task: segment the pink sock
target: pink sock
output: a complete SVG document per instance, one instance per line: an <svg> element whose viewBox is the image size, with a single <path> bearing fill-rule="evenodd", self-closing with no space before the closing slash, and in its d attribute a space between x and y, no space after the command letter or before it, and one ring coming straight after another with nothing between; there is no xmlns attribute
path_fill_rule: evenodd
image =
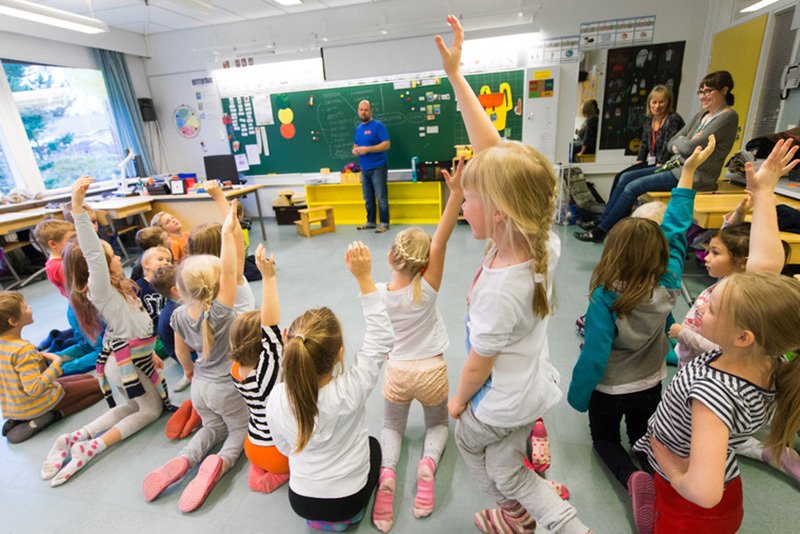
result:
<svg viewBox="0 0 800 534"><path fill-rule="evenodd" d="M423 457L418 464L418 470L417 491L414 503L414 515L417 519L429 516L432 512L434 507L435 493L434 475L436 470L436 462L430 457Z"/></svg>
<svg viewBox="0 0 800 534"><path fill-rule="evenodd" d="M74 432L63 434L58 437L49 452L42 466L41 475L42 479L47 480L51 479L67 463L71 445L80 441L84 441L90 439L89 433L83 428Z"/></svg>
<svg viewBox="0 0 800 534"><path fill-rule="evenodd" d="M475 514L474 521L477 528L482 532L496 534L510 534L533 533L535 530L536 524L527 511L518 501L513 501L505 504L500 504L498 508L484 510Z"/></svg>
<svg viewBox="0 0 800 534"><path fill-rule="evenodd" d="M56 475L51 482L51 486L56 487L66 482L76 473L88 464L89 462L107 448L101 439L97 438L90 441L84 441L73 444L70 450L71 459Z"/></svg>
<svg viewBox="0 0 800 534"><path fill-rule="evenodd" d="M252 491L264 493L270 493L288 481L289 477L289 473L280 474L270 473L251 463L248 478L248 483L249 487Z"/></svg>
<svg viewBox="0 0 800 534"><path fill-rule="evenodd" d="M386 467L382 467L380 472L378 489L375 498L372 517L373 522L378 530L385 533L390 531L393 525L393 498L395 489L396 475L394 468Z"/></svg>

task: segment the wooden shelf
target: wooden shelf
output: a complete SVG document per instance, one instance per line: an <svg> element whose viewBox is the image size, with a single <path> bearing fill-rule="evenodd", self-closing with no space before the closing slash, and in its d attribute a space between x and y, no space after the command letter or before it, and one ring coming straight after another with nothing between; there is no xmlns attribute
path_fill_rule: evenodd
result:
<svg viewBox="0 0 800 534"><path fill-rule="evenodd" d="M437 224L442 216L442 182L388 182L388 188L390 219L390 224ZM309 208L326 205L334 207L335 224L363 224L367 217L360 184L319 184L321 185L306 185L306 199Z"/></svg>

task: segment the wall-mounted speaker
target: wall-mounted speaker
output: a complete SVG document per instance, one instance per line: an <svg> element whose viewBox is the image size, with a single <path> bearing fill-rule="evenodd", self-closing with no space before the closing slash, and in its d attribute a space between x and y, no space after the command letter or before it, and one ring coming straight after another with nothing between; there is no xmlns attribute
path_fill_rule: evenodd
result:
<svg viewBox="0 0 800 534"><path fill-rule="evenodd" d="M148 98L139 98L138 102L142 119L142 120L146 122L153 121L157 121L154 105L152 99Z"/></svg>

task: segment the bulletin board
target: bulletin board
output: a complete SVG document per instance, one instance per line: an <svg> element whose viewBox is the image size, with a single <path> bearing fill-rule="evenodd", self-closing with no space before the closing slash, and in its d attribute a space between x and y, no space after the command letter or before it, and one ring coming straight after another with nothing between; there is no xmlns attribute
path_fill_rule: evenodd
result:
<svg viewBox="0 0 800 534"><path fill-rule="evenodd" d="M416 156L422 161L448 160L454 156L454 145L469 143L452 87L445 76L421 79L300 91L277 94L235 97L222 99L222 107L232 153L238 157L240 163L247 163L246 175L277 173L316 172L325 167L335 171L359 159L351 153L355 128L358 123L357 109L359 101L366 99L373 104L373 117L386 124L391 140L391 148L387 154L390 169L411 168L411 157ZM480 98L502 137L517 140L522 140L522 111L524 70L508 71L467 75L466 79L476 93L488 93Z"/></svg>
<svg viewBox="0 0 800 534"><path fill-rule="evenodd" d="M641 144L641 136L645 117L647 96L652 88L659 83L671 87L677 104L680 84L685 41L610 49L607 58L604 100L601 111L602 115L599 149L624 149L627 156L637 154Z"/></svg>

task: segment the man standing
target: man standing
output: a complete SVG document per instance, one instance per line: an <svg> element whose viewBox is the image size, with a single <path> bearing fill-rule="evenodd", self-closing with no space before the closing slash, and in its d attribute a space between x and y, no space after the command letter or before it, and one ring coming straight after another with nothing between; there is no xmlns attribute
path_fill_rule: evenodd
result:
<svg viewBox="0 0 800 534"><path fill-rule="evenodd" d="M359 156L362 176L362 191L367 213L367 222L357 229L374 229L376 233L382 233L389 229L389 215L387 177L388 169L386 152L390 147L390 141L388 131L383 123L372 118L372 110L370 102L362 99L358 107L358 113L361 123L356 128L352 153ZM377 198L380 215L380 224L376 226L375 200Z"/></svg>

